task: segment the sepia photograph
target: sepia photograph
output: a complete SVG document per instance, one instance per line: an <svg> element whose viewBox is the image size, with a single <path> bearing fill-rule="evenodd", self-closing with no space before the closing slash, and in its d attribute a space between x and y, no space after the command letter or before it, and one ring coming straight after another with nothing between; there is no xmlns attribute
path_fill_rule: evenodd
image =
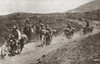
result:
<svg viewBox="0 0 100 64"><path fill-rule="evenodd" d="M0 64L100 64L100 0L0 0Z"/></svg>

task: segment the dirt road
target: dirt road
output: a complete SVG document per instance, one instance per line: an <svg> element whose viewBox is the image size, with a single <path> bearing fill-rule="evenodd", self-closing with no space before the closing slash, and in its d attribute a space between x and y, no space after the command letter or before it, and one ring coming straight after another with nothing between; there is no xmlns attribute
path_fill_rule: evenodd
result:
<svg viewBox="0 0 100 64"><path fill-rule="evenodd" d="M68 46L70 42L72 42L83 39L88 36L80 37L79 33L75 33L74 37L72 38L74 39L69 40L65 38L62 36L54 37L51 45L49 46L43 47L39 47L40 43L41 42L33 42L25 45L23 50L21 54L11 57L6 57L5 59L1 59L0 62L0 64L30 64L34 62L32 61L35 61L44 55L45 55L53 51L54 50L56 50L63 46L67 44ZM99 30L96 30L92 33L98 33Z"/></svg>

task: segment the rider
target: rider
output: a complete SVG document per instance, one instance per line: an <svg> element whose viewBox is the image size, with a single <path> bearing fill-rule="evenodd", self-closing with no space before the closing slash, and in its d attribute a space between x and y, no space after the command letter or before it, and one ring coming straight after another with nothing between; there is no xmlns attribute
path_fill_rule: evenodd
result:
<svg viewBox="0 0 100 64"><path fill-rule="evenodd" d="M89 28L89 23L86 19L85 23L86 21L86 27Z"/></svg>
<svg viewBox="0 0 100 64"><path fill-rule="evenodd" d="M43 25L44 24L43 20L39 20L39 25Z"/></svg>
<svg viewBox="0 0 100 64"><path fill-rule="evenodd" d="M14 25L12 28L11 33L11 34L13 37L17 42L20 41L21 37L21 33L18 28Z"/></svg>
<svg viewBox="0 0 100 64"><path fill-rule="evenodd" d="M39 20L39 24L42 29L44 29L44 24L43 20Z"/></svg>
<svg viewBox="0 0 100 64"><path fill-rule="evenodd" d="M30 20L29 19L28 17L25 22L25 24L24 28L27 29L28 27L28 30L31 26L32 28Z"/></svg>
<svg viewBox="0 0 100 64"><path fill-rule="evenodd" d="M85 18L82 18L83 22L84 20L86 24L85 25L88 29L90 26L89 21L84 19Z"/></svg>
<svg viewBox="0 0 100 64"><path fill-rule="evenodd" d="M30 22L29 18L26 18L25 22L25 26L30 26L31 22Z"/></svg>
<svg viewBox="0 0 100 64"><path fill-rule="evenodd" d="M72 28L70 21L67 26L67 27L70 31Z"/></svg>
<svg viewBox="0 0 100 64"><path fill-rule="evenodd" d="M48 26L47 24L45 27L45 31L46 29L50 34L51 32L51 31Z"/></svg>
<svg viewBox="0 0 100 64"><path fill-rule="evenodd" d="M47 40L49 45L50 44L52 37L52 33L49 27L48 26L47 24L45 27L45 30L47 30L45 35L46 37L46 42Z"/></svg>

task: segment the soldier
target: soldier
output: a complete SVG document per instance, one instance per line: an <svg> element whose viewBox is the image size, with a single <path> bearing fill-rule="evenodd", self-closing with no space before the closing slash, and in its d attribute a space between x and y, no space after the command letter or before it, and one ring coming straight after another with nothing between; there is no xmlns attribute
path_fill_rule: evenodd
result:
<svg viewBox="0 0 100 64"><path fill-rule="evenodd" d="M43 28L44 30L45 26L43 22L43 20L39 20L39 26L40 26L42 30Z"/></svg>
<svg viewBox="0 0 100 64"><path fill-rule="evenodd" d="M44 24L43 20L39 20L39 25L44 25Z"/></svg>
<svg viewBox="0 0 100 64"><path fill-rule="evenodd" d="M25 22L25 26L32 24L31 23L29 18L26 18Z"/></svg>
<svg viewBox="0 0 100 64"><path fill-rule="evenodd" d="M88 29L90 26L89 21L84 19L83 17L82 20L83 22L84 20L86 24L85 25Z"/></svg>
<svg viewBox="0 0 100 64"><path fill-rule="evenodd" d="M12 27L11 34L13 37L14 38L19 41L21 38L21 33L15 25Z"/></svg>
<svg viewBox="0 0 100 64"><path fill-rule="evenodd" d="M67 26L67 27L70 31L72 27L70 21Z"/></svg>
<svg viewBox="0 0 100 64"><path fill-rule="evenodd" d="M51 31L48 26L47 24L45 27L45 31L46 29L50 34L51 32Z"/></svg>
<svg viewBox="0 0 100 64"><path fill-rule="evenodd" d="M86 23L86 27L89 28L90 26L89 21L85 21Z"/></svg>

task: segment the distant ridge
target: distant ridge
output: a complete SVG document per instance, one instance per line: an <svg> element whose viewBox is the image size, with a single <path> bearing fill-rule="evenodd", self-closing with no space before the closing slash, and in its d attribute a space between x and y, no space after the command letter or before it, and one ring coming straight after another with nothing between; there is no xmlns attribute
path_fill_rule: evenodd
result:
<svg viewBox="0 0 100 64"><path fill-rule="evenodd" d="M79 7L75 9L67 11L70 13L82 13L90 11L96 10L100 9L100 0L96 0L92 1Z"/></svg>

